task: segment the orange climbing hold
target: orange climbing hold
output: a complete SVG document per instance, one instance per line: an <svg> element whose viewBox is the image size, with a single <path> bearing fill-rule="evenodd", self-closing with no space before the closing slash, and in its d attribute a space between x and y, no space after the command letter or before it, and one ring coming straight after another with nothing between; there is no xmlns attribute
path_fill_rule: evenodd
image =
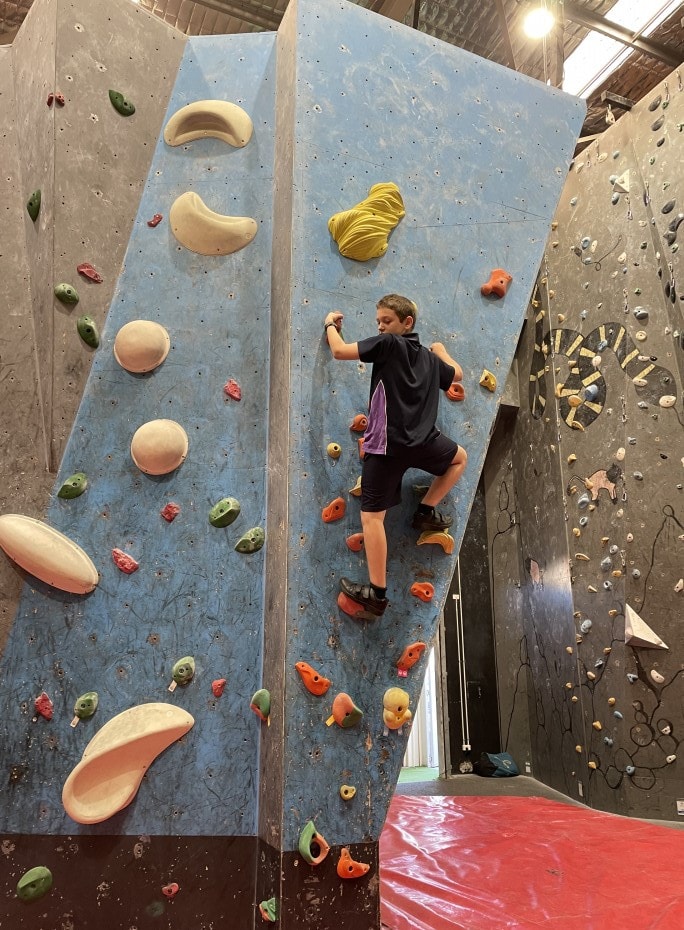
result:
<svg viewBox="0 0 684 930"><path fill-rule="evenodd" d="M346 543L348 547L351 551L358 552L362 550L364 546L364 533L356 533L351 535L346 539Z"/></svg>
<svg viewBox="0 0 684 930"><path fill-rule="evenodd" d="M322 696L327 692L332 682L323 676L307 663L303 661L295 663L295 667L308 691L317 696Z"/></svg>
<svg viewBox="0 0 684 930"><path fill-rule="evenodd" d="M503 269L497 268L492 271L489 279L481 288L481 293L486 296L494 295L497 297L502 298L506 293L509 285L512 280L512 276Z"/></svg>
<svg viewBox="0 0 684 930"><path fill-rule="evenodd" d="M338 592L337 603L341 611L354 619L363 620L377 620L378 617L367 610L360 604L353 600L343 592Z"/></svg>
<svg viewBox="0 0 684 930"><path fill-rule="evenodd" d="M434 596L434 586L428 582L414 582L410 589L410 593L425 602L431 601Z"/></svg>
<svg viewBox="0 0 684 930"><path fill-rule="evenodd" d="M362 461L363 459L365 454L363 450L364 438L365 437L362 437L357 440L358 444L358 447L359 457Z"/></svg>
<svg viewBox="0 0 684 930"><path fill-rule="evenodd" d="M435 532L429 531L424 531L418 538L416 545L433 544L437 544L441 545L445 553L450 554L453 552L455 542L448 532L444 531L439 531Z"/></svg>
<svg viewBox="0 0 684 930"><path fill-rule="evenodd" d="M353 860L348 847L342 847L340 857L337 866L337 874L342 879L352 879L361 877L367 874L370 869L370 865Z"/></svg>
<svg viewBox="0 0 684 930"><path fill-rule="evenodd" d="M366 415L362 414L357 414L353 419L350 425L350 430L357 432L363 432L367 428L368 420Z"/></svg>
<svg viewBox="0 0 684 930"><path fill-rule="evenodd" d="M215 697L220 697L224 692L227 682L226 678L223 678L212 681L212 692Z"/></svg>
<svg viewBox="0 0 684 930"><path fill-rule="evenodd" d="M398 673L398 677L407 677L409 669L419 661L424 651L427 647L425 642L418 641L411 644L405 648L400 658L397 662Z"/></svg>
<svg viewBox="0 0 684 930"><path fill-rule="evenodd" d="M461 382L454 381L450 387L446 392L447 399L454 401L463 401L465 397L465 390Z"/></svg>
<svg viewBox="0 0 684 930"><path fill-rule="evenodd" d="M363 712L356 706L351 698L347 693L341 692L335 698L333 702L331 716L326 720L326 724L329 726L334 722L343 728L349 728L355 725L363 716Z"/></svg>
<svg viewBox="0 0 684 930"><path fill-rule="evenodd" d="M340 497L338 497L325 507L322 511L322 518L324 522L329 523L334 522L344 517L346 509L346 503L344 499Z"/></svg>

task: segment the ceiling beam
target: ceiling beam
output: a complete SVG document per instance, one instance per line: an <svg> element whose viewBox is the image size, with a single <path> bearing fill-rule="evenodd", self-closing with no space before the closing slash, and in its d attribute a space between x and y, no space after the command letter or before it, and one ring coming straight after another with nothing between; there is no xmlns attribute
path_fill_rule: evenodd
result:
<svg viewBox="0 0 684 930"><path fill-rule="evenodd" d="M403 22L406 16L413 5L413 0L374 0L370 7L372 11L398 22Z"/></svg>
<svg viewBox="0 0 684 930"><path fill-rule="evenodd" d="M512 69L517 71L518 69L512 44L507 20L503 0L495 0L500 27L500 32L508 60L508 66Z"/></svg>
<svg viewBox="0 0 684 930"><path fill-rule="evenodd" d="M269 31L277 31L282 18L282 13L270 7L255 3L235 1L237 2L223 2L223 0L194 0L199 5Z"/></svg>
<svg viewBox="0 0 684 930"><path fill-rule="evenodd" d="M571 0L562 0L561 5L565 17L575 23L588 29L602 34L636 50L662 61L672 68L679 67L682 63L682 56L677 54L672 48L639 36L627 29L614 23L584 7L580 7Z"/></svg>

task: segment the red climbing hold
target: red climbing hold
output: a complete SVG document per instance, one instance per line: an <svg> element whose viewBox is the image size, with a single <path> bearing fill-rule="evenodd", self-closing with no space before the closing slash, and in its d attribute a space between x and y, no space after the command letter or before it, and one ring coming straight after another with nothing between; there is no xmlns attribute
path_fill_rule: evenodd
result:
<svg viewBox="0 0 684 930"><path fill-rule="evenodd" d="M63 94L59 93L55 93L54 98L56 103L60 106L64 106L65 104L65 99Z"/></svg>
<svg viewBox="0 0 684 930"><path fill-rule="evenodd" d="M365 609L362 605L353 600L343 592L338 592L337 603L341 611L354 619L363 620L377 620L378 618Z"/></svg>
<svg viewBox="0 0 684 930"><path fill-rule="evenodd" d="M446 392L446 397L452 401L463 401L465 397L465 390L461 382L454 381Z"/></svg>
<svg viewBox="0 0 684 930"><path fill-rule="evenodd" d="M410 589L410 593L425 602L431 601L434 596L434 588L432 584L428 582L414 582Z"/></svg>
<svg viewBox="0 0 684 930"><path fill-rule="evenodd" d="M358 552L362 550L364 545L364 537L363 533L357 533L353 534L346 538L346 543L348 547L351 551Z"/></svg>
<svg viewBox="0 0 684 930"><path fill-rule="evenodd" d="M168 502L160 512L161 516L169 523L173 521L180 512L180 506L173 502Z"/></svg>
<svg viewBox="0 0 684 930"><path fill-rule="evenodd" d="M163 215L156 213L151 220L146 221L149 227L155 227L163 220Z"/></svg>
<svg viewBox="0 0 684 930"><path fill-rule="evenodd" d="M54 95L53 93L49 93L46 102L48 107L51 107L53 103L54 99Z"/></svg>
<svg viewBox="0 0 684 930"><path fill-rule="evenodd" d="M294 665L308 691L317 696L321 696L325 694L331 685L331 681L322 675L306 662L300 661Z"/></svg>
<svg viewBox="0 0 684 930"><path fill-rule="evenodd" d="M367 417L363 414L357 414L353 419L350 425L350 430L357 432L363 432L367 427L368 421Z"/></svg>
<svg viewBox="0 0 684 930"><path fill-rule="evenodd" d="M172 882L162 887L162 893L168 898L173 898L177 894L180 889L178 883Z"/></svg>
<svg viewBox="0 0 684 930"><path fill-rule="evenodd" d="M240 386L232 377L224 386L224 393L229 397L237 401L241 401L242 394Z"/></svg>
<svg viewBox="0 0 684 930"><path fill-rule="evenodd" d="M212 684L212 691L215 697L220 697L224 692L227 681L224 677L213 681Z"/></svg>
<svg viewBox="0 0 684 930"><path fill-rule="evenodd" d="M329 523L334 522L344 517L346 509L346 503L343 498L339 497L335 499L322 510L322 518L324 522Z"/></svg>
<svg viewBox="0 0 684 930"><path fill-rule="evenodd" d="M91 264L86 262L78 265L77 268L77 272L83 276L96 283L102 283L103 279L102 277Z"/></svg>
<svg viewBox="0 0 684 930"><path fill-rule="evenodd" d="M36 712L47 720L51 720L53 716L53 703L45 691L43 691L34 701L34 705Z"/></svg>
<svg viewBox="0 0 684 930"><path fill-rule="evenodd" d="M418 641L411 644L405 648L400 658L397 662L398 674L399 677L407 677L409 669L418 662L426 648L426 642Z"/></svg>
<svg viewBox="0 0 684 930"><path fill-rule="evenodd" d="M133 557L117 548L113 548L112 553L113 561L121 571L127 574L131 574L138 570L139 564Z"/></svg>
<svg viewBox="0 0 684 930"><path fill-rule="evenodd" d="M497 268L492 271L489 279L481 288L481 293L486 296L493 295L500 298L504 296L512 279L511 275L503 269Z"/></svg>

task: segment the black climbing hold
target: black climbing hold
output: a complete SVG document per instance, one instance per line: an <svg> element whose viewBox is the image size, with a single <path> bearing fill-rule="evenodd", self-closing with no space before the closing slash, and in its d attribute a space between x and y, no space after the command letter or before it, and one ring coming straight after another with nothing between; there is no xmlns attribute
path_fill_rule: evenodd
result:
<svg viewBox="0 0 684 930"><path fill-rule="evenodd" d="M648 109L652 112L656 110L660 104L662 99L661 95L657 95L654 99L649 105Z"/></svg>
<svg viewBox="0 0 684 930"><path fill-rule="evenodd" d="M111 89L109 91L109 97L112 104L117 111L124 116L131 116L135 111L135 106L119 92Z"/></svg>
<svg viewBox="0 0 684 930"><path fill-rule="evenodd" d="M661 209L661 214L666 214L670 213L673 209L676 201L674 199L666 202Z"/></svg>
<svg viewBox="0 0 684 930"><path fill-rule="evenodd" d="M673 245L677 237L677 233L675 229L674 231L669 231L664 234L664 238L668 245Z"/></svg>
<svg viewBox="0 0 684 930"><path fill-rule="evenodd" d="M32 193L27 202L26 208L32 221L35 222L39 214L41 203L41 190L37 189Z"/></svg>
<svg viewBox="0 0 684 930"><path fill-rule="evenodd" d="M659 147L661 147L664 143L665 139L666 138L662 137L656 142L656 146Z"/></svg>
<svg viewBox="0 0 684 930"><path fill-rule="evenodd" d="M671 231L676 231L679 226L684 220L684 213L678 213L671 221L668 225L668 229Z"/></svg>
<svg viewBox="0 0 684 930"><path fill-rule="evenodd" d="M651 126L651 130L655 132L661 128L664 122L664 116L660 116Z"/></svg>

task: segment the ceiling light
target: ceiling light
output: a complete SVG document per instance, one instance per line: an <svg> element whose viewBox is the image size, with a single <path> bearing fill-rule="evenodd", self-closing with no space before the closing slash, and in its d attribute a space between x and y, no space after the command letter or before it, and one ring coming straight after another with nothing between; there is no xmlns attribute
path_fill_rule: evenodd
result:
<svg viewBox="0 0 684 930"><path fill-rule="evenodd" d="M552 13L543 5L530 11L526 16L523 22L523 29L525 33L529 38L536 39L542 38L550 32L555 23L555 19Z"/></svg>

